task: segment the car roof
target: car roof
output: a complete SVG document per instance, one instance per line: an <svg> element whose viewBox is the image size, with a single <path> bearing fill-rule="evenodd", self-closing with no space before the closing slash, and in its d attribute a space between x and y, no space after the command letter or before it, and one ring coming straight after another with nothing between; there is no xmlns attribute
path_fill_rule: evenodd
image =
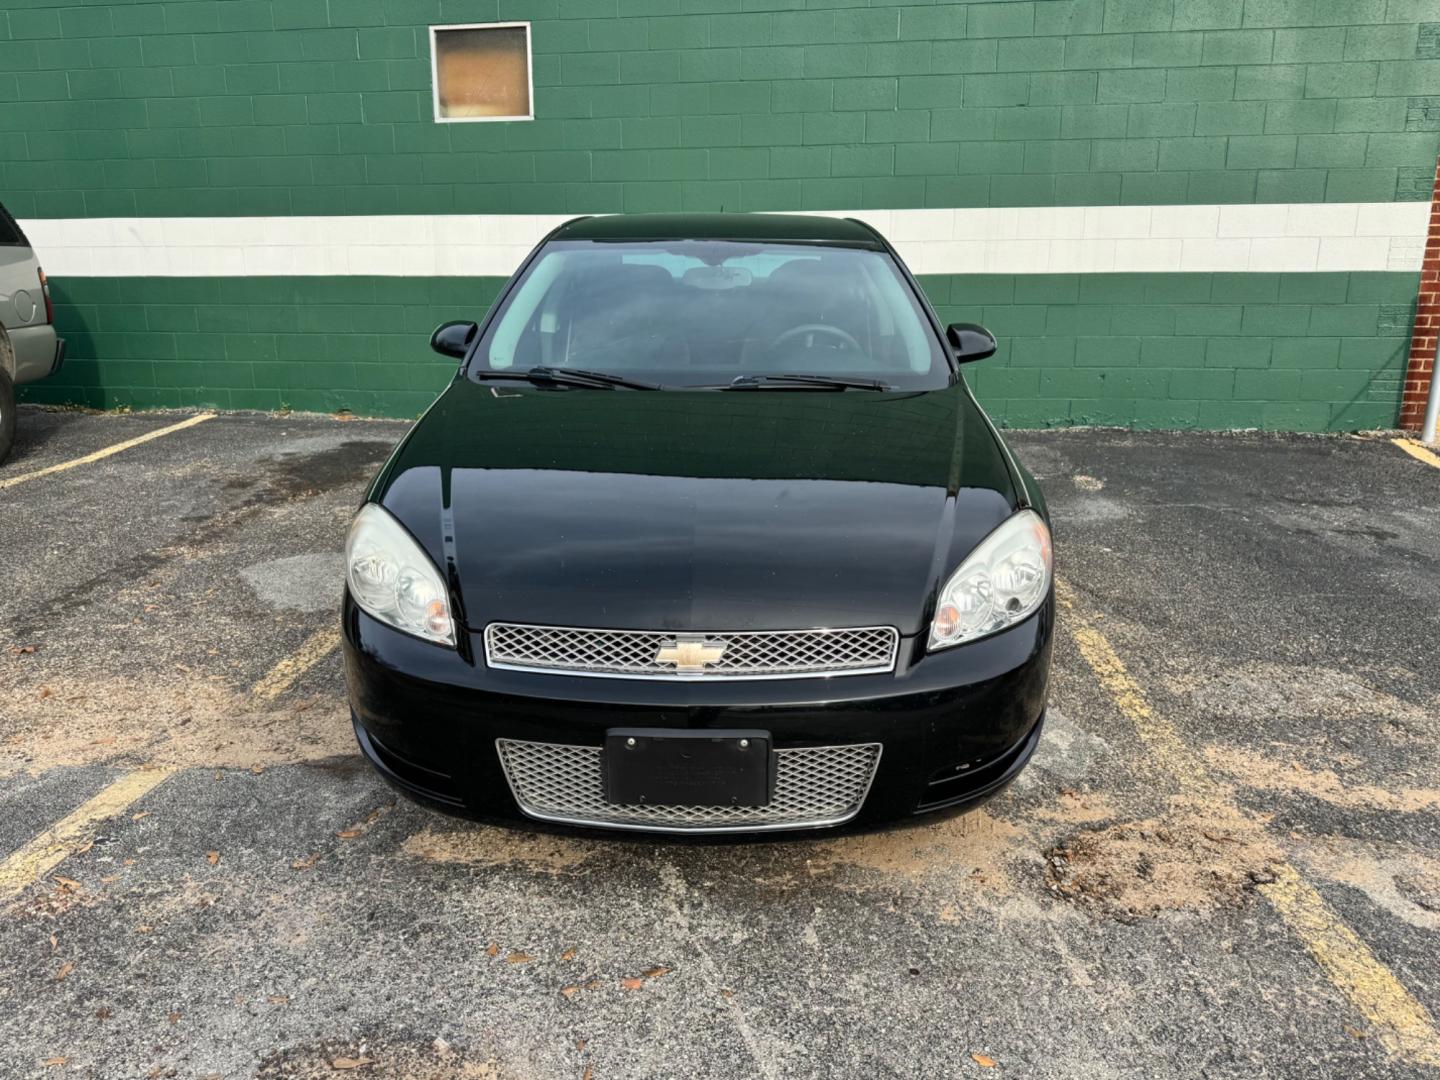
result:
<svg viewBox="0 0 1440 1080"><path fill-rule="evenodd" d="M691 214L620 214L578 218L560 227L550 238L557 240L583 240L607 242L638 242L672 240L728 240L732 241L818 244L883 250L883 243L870 228L857 220L797 214L719 213Z"/></svg>

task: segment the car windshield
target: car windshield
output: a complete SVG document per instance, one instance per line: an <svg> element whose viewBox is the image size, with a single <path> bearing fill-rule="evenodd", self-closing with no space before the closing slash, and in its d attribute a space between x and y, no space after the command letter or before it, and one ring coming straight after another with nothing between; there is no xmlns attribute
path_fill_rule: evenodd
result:
<svg viewBox="0 0 1440 1080"><path fill-rule="evenodd" d="M481 343L470 373L476 377L539 367L599 371L678 388L728 385L738 377L817 376L877 381L892 389L929 389L948 385L951 369L923 312L892 258L884 252L839 247L720 241L673 241L638 243L558 240L547 245L510 292Z"/></svg>

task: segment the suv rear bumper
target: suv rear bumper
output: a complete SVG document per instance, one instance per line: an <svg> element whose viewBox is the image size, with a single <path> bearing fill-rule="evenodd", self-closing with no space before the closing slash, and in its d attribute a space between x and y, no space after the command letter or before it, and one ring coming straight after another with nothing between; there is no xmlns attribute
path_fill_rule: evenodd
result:
<svg viewBox="0 0 1440 1080"><path fill-rule="evenodd" d="M20 327L7 331L15 356L15 368L12 379L16 385L34 382L47 377L58 370L64 358L65 347L63 339L58 338L53 327L47 324Z"/></svg>

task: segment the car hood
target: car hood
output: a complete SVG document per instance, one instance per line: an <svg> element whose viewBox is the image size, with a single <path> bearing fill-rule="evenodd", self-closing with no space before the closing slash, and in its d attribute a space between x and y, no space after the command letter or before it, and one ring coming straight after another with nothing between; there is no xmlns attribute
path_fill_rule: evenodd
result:
<svg viewBox="0 0 1440 1080"><path fill-rule="evenodd" d="M1013 484L996 440L962 385L929 392L642 392L519 388L457 379L406 437L370 492L411 531L460 589L466 624L475 630L494 620L555 625L704 632L880 624L916 634L939 579L1015 507Z"/></svg>

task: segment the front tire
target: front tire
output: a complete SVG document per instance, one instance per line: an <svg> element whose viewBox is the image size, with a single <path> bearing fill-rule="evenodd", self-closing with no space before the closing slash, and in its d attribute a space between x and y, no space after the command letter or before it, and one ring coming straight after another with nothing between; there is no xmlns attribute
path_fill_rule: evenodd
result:
<svg viewBox="0 0 1440 1080"><path fill-rule="evenodd" d="M5 461L13 444L17 420L17 410L12 379L8 373L0 367L0 464Z"/></svg>

